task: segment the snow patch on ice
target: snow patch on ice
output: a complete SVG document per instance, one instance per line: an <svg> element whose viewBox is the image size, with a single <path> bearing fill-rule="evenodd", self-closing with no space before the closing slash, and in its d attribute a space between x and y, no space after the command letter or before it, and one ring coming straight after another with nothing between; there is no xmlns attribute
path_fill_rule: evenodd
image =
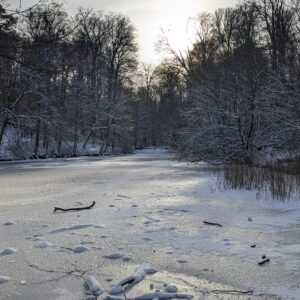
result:
<svg viewBox="0 0 300 300"><path fill-rule="evenodd" d="M142 264L133 275L130 276L123 279L112 287L109 292L109 293L113 295L123 293L128 289L132 287L141 281L148 275L153 274L157 272L157 269L153 268L148 264Z"/></svg>
<svg viewBox="0 0 300 300"><path fill-rule="evenodd" d="M164 287L165 292L170 293L176 293L178 292L178 288L173 284L166 284Z"/></svg>
<svg viewBox="0 0 300 300"><path fill-rule="evenodd" d="M7 221L4 223L4 226L9 226L17 224L13 221L9 221L11 220Z"/></svg>
<svg viewBox="0 0 300 300"><path fill-rule="evenodd" d="M67 227L61 227L54 229L48 232L52 234L56 233L60 233L68 231L75 231L91 227L98 228L105 228L105 225L103 224L98 225L90 224L77 224L79 225L74 225Z"/></svg>
<svg viewBox="0 0 300 300"><path fill-rule="evenodd" d="M0 255L3 256L13 254L17 252L17 249L12 248L8 247L8 248L3 249L0 251Z"/></svg>
<svg viewBox="0 0 300 300"><path fill-rule="evenodd" d="M94 276L90 275L84 279L84 284L86 288L87 292L91 294L90 296L94 296L94 300L95 299L99 296L100 296L103 291L103 290L100 284L96 278ZM85 298L88 299L88 296ZM90 299L92 299L91 297Z"/></svg>
<svg viewBox="0 0 300 300"><path fill-rule="evenodd" d="M54 245L50 242L43 242L35 244L35 248L36 248L44 249L52 246Z"/></svg>
<svg viewBox="0 0 300 300"><path fill-rule="evenodd" d="M82 245L78 246L76 246L72 248L72 251L75 253L82 253L90 250L90 248L86 246Z"/></svg>
<svg viewBox="0 0 300 300"><path fill-rule="evenodd" d="M126 254L127 253L120 252L117 252L113 253L109 255L105 255L104 257L109 259L116 260L123 258L122 259L122 260L127 261L132 260L132 257Z"/></svg>

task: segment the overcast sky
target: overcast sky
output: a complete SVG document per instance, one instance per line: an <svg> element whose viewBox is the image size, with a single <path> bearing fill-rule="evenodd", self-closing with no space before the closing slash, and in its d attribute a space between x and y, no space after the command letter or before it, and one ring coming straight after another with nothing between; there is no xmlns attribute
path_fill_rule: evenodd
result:
<svg viewBox="0 0 300 300"><path fill-rule="evenodd" d="M192 38L192 34L187 34L187 25L189 18L199 12L204 11L212 12L216 9L222 7L226 7L235 5L239 1L235 0L65 0L65 7L70 14L74 14L77 8L81 6L85 8L93 8L99 10L118 12L128 15L137 28L138 40L140 51L140 56L141 60L147 63L158 63L160 55L156 53L154 45L160 34L162 27L166 32L173 47L184 51ZM22 0L22 6L25 7L36 2L36 0ZM8 0L14 7L20 0Z"/></svg>

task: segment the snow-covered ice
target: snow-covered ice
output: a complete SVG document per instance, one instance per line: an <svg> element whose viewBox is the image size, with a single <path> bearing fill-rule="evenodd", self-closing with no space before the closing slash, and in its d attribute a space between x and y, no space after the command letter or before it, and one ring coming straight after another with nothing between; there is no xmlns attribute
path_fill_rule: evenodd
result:
<svg viewBox="0 0 300 300"><path fill-rule="evenodd" d="M213 293L204 296L203 290L254 290L253 300L295 300L300 293L299 246L299 228L300 224L299 201L278 202L256 197L256 191L244 190L224 190L215 185L216 175L203 165L175 161L172 155L164 149L159 151L147 150L134 155L103 158L90 158L0 163L0 250L12 246L18 250L12 261L9 256L0 256L0 273L13 278L9 283L1 285L0 300L46 299L96 299L94 294L85 294L82 281L86 274L93 274L103 286L103 299L122 300L124 290L128 299L154 297L161 299L183 295L194 295L196 300L204 298L214 299ZM93 198L97 203L97 207L77 213L52 214L54 206L74 207L74 203L88 203ZM152 269L140 268L145 261L160 271L144 279ZM263 254L272 260L261 269L257 264ZM222 228L203 225L204 220L223 224ZM43 250L34 246L46 242L56 245ZM122 252L120 259L105 259L104 256ZM91 249L78 255L71 251L77 247ZM17 226L2 226L12 220ZM154 288L149 295L149 284L153 284ZM105 295L110 291L121 296ZM239 300L246 300L248 296L239 296ZM164 283L174 286L167 289ZM26 284L19 283L26 279ZM113 202L116 197L119 201Z"/></svg>

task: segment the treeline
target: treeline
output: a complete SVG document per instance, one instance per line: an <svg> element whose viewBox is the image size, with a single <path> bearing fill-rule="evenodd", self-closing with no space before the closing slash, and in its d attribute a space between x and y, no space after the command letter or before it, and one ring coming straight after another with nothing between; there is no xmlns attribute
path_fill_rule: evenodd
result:
<svg viewBox="0 0 300 300"><path fill-rule="evenodd" d="M85 148L93 146L99 155L109 151L130 151L134 142L132 111L131 107L135 100L133 81L137 65L137 45L135 39L135 28L126 16L119 14L107 14L90 10L79 9L76 15L71 19L64 10L61 2L51 1L44 1L23 12L11 13L2 6L0 13L0 62L1 66L0 83L0 144L3 148L8 143L14 156L19 158L76 155Z"/></svg>
<svg viewBox="0 0 300 300"><path fill-rule="evenodd" d="M184 104L181 110L181 125L174 131L176 145L184 157L197 160L201 159L230 162L257 163L267 159L290 158L294 159L300 156L300 23L300 0L248 0L233 8L219 9L214 14L202 13L194 18L197 40L186 55L176 51L169 46L167 38L162 39L163 45L175 58L171 61L181 72L186 94Z"/></svg>
<svg viewBox="0 0 300 300"><path fill-rule="evenodd" d="M234 8L220 9L213 14L201 13L192 19L196 33L196 39L191 49L184 53L172 49L164 35L160 41L160 48L172 55L157 67L138 65L135 28L126 16L80 9L73 18L68 17L61 3L52 0L42 2L24 12L12 13L0 5L0 157L6 148L18 158L75 155L84 153L84 149L94 148L97 155L109 152L130 152L136 148L165 145L177 148L183 157L193 160L207 160L252 163L271 158L299 158L300 138L300 0L245 0Z"/></svg>

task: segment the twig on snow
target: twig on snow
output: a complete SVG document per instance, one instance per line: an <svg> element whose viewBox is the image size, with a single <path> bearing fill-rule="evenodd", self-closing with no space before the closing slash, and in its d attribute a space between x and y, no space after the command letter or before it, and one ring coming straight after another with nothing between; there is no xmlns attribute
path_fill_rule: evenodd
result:
<svg viewBox="0 0 300 300"><path fill-rule="evenodd" d="M259 262L258 261L258 265L263 265L268 262L270 262L270 259L268 258L263 260Z"/></svg>
<svg viewBox="0 0 300 300"><path fill-rule="evenodd" d="M223 227L221 224L212 222L204 221L203 222L204 224L209 225L220 227Z"/></svg>
<svg viewBox="0 0 300 300"><path fill-rule="evenodd" d="M224 294L241 295L253 295L254 291L251 290L247 291L231 290L219 290L218 289L210 291L213 293L220 294Z"/></svg>
<svg viewBox="0 0 300 300"><path fill-rule="evenodd" d="M64 211L62 212L71 211L78 211L83 210L90 209L94 207L96 203L94 200L93 203L89 206L84 207L68 208L67 209L56 207L54 209L54 214L57 211Z"/></svg>

